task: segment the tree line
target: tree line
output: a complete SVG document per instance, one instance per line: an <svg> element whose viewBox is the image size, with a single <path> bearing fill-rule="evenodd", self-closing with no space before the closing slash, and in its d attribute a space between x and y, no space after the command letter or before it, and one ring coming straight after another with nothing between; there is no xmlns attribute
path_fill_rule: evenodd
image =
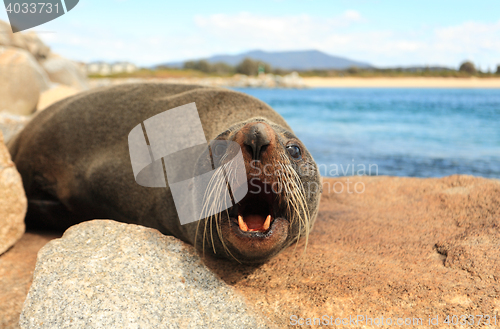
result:
<svg viewBox="0 0 500 329"><path fill-rule="evenodd" d="M460 65L459 70L460 72L464 72L468 73L472 75L476 74L480 70L476 69L476 68L473 62L469 61L465 61ZM500 65L497 65L496 74L500 74ZM493 73L491 72L490 72L488 73Z"/></svg>
<svg viewBox="0 0 500 329"><path fill-rule="evenodd" d="M250 58L246 58L235 66L232 66L228 64L223 62L211 63L206 60L198 60L188 61L184 62L183 67L184 69L188 69L200 71L206 73L213 73L223 75L228 75L237 73L252 76L258 75L260 73L265 73L284 74L289 73L289 71L278 69L272 69L268 63L262 61L256 60Z"/></svg>
<svg viewBox="0 0 500 329"><path fill-rule="evenodd" d="M465 61L459 65L458 70L445 68L422 68L417 70L409 68L365 68L351 67L346 69L334 70L310 70L301 72L301 76L350 76L393 75L413 75L446 76L459 76L492 74L496 74L500 75L500 65L498 65L495 72L484 72L480 70L470 61ZM209 74L224 75L231 75L236 73L243 74L250 76L255 76L261 73L271 73L281 75L291 73L289 71L271 67L268 63L250 58L246 58L234 67L224 62L211 63L206 60L194 60L184 62L183 67L185 69L194 70Z"/></svg>

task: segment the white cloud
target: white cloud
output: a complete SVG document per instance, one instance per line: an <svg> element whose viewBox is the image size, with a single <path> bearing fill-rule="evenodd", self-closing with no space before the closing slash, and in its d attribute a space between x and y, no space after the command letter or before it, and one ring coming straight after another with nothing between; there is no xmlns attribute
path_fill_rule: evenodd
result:
<svg viewBox="0 0 500 329"><path fill-rule="evenodd" d="M500 62L500 21L492 24L479 23L471 21L455 26L437 29L435 32L435 45L441 50L471 56L483 56L494 55Z"/></svg>
<svg viewBox="0 0 500 329"><path fill-rule="evenodd" d="M206 32L208 31L217 35L224 35L241 32L247 35L258 36L262 36L262 34L271 35L276 38L282 37L291 36L295 33L306 35L320 31L327 31L341 27L346 27L354 23L363 21L361 14L354 10L349 10L337 16L327 19L318 19L306 14L293 16L266 16L251 14L253 13L243 12L236 15L216 14L208 16L196 15L194 18L195 24Z"/></svg>
<svg viewBox="0 0 500 329"><path fill-rule="evenodd" d="M258 16L248 13L242 13L235 16L223 14L217 14L206 17L198 15L194 17L196 25L205 31L220 36L226 36L229 34L236 34L242 32L247 36L258 37L272 35L276 36L289 34L291 32L297 32L298 30L307 29L311 26L311 18L307 15L284 17L266 17Z"/></svg>
<svg viewBox="0 0 500 329"><path fill-rule="evenodd" d="M216 52L227 52L228 45L235 50L261 49L272 50L309 49L314 48L333 54L370 62L375 65L383 66L406 65L439 65L456 66L465 59L471 59L484 67L500 62L500 21L493 23L466 22L455 26L434 28L420 31L370 30L361 14L356 11L350 10L330 19L319 19L306 15L278 17L261 16L248 13L242 13L238 15L227 15L197 16L194 21L206 34L215 40L212 46ZM361 26L365 32L352 32L351 26Z"/></svg>
<svg viewBox="0 0 500 329"><path fill-rule="evenodd" d="M347 20L354 21L352 22L361 21L362 19L361 14L357 11L353 10L348 10L344 12L342 16Z"/></svg>
<svg viewBox="0 0 500 329"><path fill-rule="evenodd" d="M206 57L214 54L229 53L237 53L254 49L259 49L272 51L285 50L317 49L332 54L368 62L378 66L413 65L444 65L457 67L462 60L469 59L481 65L483 69L500 64L500 21L493 23L482 23L471 21L454 26L430 28L425 26L420 30L397 30L377 29L358 12L352 9L328 18L320 18L308 15L268 16L245 12L234 15L222 14L195 16L189 28L165 29L149 32L145 37L141 30L134 34L120 34L120 30L108 30L94 29L90 26L77 26L52 34L45 34L40 36L58 52L67 57L83 60L130 60L143 65L150 65L167 61Z"/></svg>
<svg viewBox="0 0 500 329"><path fill-rule="evenodd" d="M352 9L339 15L326 19L320 19L307 15L285 16L263 16L245 12L235 15L218 14L207 16L195 16L194 21L200 32L208 40L207 47L213 50L213 53L219 53L236 52L253 49L274 50L283 50L316 48L325 50L326 40L349 41L341 31L352 25L365 22L360 13ZM329 48L333 48L338 45L334 42Z"/></svg>

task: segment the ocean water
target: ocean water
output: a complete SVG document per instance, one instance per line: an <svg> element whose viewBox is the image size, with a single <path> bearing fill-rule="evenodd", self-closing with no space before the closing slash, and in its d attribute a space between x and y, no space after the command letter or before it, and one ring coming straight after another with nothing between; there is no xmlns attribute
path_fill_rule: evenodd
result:
<svg viewBox="0 0 500 329"><path fill-rule="evenodd" d="M304 142L320 167L323 176L340 176L357 174L423 177L440 177L455 174L466 174L500 179L500 90L490 89L426 89L344 88L320 88L299 90L287 89L262 89L236 88L269 104L285 118L299 138Z"/></svg>

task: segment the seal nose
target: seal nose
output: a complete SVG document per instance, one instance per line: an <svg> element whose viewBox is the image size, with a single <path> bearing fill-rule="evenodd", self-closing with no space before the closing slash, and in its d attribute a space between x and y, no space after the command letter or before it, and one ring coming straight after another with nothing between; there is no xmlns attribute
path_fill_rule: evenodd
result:
<svg viewBox="0 0 500 329"><path fill-rule="evenodd" d="M258 123L256 124L252 124L248 129L244 129L244 138L243 143L245 144L252 155L252 160L260 161L261 155L266 149L271 142L267 127L264 123Z"/></svg>

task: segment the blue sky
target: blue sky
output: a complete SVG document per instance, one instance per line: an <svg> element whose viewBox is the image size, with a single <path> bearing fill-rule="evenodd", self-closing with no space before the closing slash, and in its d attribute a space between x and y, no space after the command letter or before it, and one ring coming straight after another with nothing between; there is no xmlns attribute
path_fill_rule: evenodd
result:
<svg viewBox="0 0 500 329"><path fill-rule="evenodd" d="M447 0L420 1L384 0L306 0L198 1L81 0L71 12L55 20L34 28L55 52L72 59L84 61L104 60L109 61L129 60L143 66L165 62L205 57L216 54L237 53L257 49L270 51L316 49L335 55L368 62L376 66L441 65L456 67L465 59L472 60L483 69L495 69L500 62L500 0L453 1ZM7 15L3 7L0 11L0 19L7 20Z"/></svg>

